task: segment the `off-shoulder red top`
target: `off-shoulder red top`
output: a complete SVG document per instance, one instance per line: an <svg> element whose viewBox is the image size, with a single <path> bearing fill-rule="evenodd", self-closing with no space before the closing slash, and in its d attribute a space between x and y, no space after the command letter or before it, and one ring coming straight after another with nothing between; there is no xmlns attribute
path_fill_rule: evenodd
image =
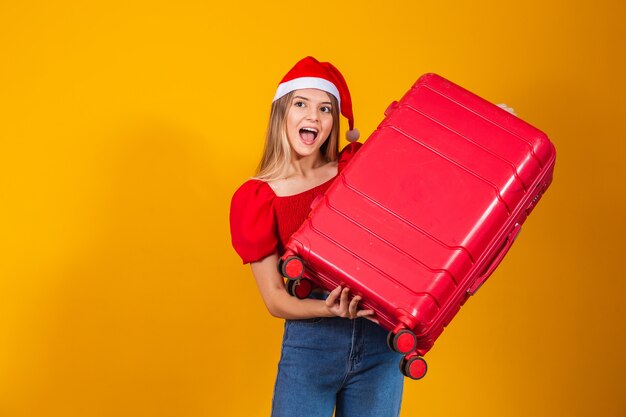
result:
<svg viewBox="0 0 626 417"><path fill-rule="evenodd" d="M245 263L258 261L274 253L282 253L288 240L304 221L310 212L310 206L316 197L324 193L332 183L334 178L330 180L304 192L288 196L277 196L267 182L253 179L247 181L233 194L230 210L230 222L232 245ZM355 142L348 145L341 151L338 161L338 172L340 172L360 147L361 143Z"/></svg>

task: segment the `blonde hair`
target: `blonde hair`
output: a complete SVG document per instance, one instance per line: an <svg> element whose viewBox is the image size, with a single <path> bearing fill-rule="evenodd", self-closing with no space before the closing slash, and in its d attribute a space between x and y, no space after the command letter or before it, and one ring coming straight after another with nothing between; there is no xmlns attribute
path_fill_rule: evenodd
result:
<svg viewBox="0 0 626 417"><path fill-rule="evenodd" d="M265 181L269 181L278 179L285 175L288 169L291 158L291 149L287 135L286 126L287 115L291 105L294 92L292 91L272 103L269 121L267 129L264 149L262 157L257 169L257 174L254 178ZM331 101L331 113L333 117L333 126L330 135L320 149L323 158L326 162L337 161L339 152L339 107L337 99L331 94L328 94Z"/></svg>

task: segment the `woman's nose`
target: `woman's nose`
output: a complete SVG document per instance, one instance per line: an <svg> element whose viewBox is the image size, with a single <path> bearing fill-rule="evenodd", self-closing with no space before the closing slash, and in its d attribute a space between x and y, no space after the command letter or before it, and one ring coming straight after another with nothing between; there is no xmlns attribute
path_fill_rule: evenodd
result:
<svg viewBox="0 0 626 417"><path fill-rule="evenodd" d="M311 120L318 120L319 118L319 113L317 109L311 108L310 108L308 112L307 117Z"/></svg>

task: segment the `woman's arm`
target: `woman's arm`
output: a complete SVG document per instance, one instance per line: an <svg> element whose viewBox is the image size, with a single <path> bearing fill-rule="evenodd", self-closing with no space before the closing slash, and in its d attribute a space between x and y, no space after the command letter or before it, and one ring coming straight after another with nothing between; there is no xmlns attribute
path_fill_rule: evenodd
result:
<svg viewBox="0 0 626 417"><path fill-rule="evenodd" d="M290 319L301 319L321 317L331 317L336 316L350 318L373 316L374 312L370 310L358 310L358 304L361 298L357 295L350 300L348 288L337 287L331 292L326 300L308 299L301 300L288 294L284 287L284 279L279 273L277 268L279 257L273 254L257 262L251 262L251 269L264 302L271 315L279 318Z"/></svg>

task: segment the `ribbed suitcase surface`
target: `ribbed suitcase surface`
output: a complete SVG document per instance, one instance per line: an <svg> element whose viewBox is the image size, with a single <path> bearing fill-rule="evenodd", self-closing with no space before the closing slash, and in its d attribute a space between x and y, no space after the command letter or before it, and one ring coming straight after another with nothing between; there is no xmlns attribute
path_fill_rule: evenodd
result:
<svg viewBox="0 0 626 417"><path fill-rule="evenodd" d="M425 373L425 362L413 362L426 353L469 296L473 294L495 269L515 239L528 215L551 182L556 150L545 134L511 114L436 74L426 74L420 78L401 100L388 108L385 118L322 198L316 204L307 220L291 238L283 260L292 259L295 254L304 261L304 276L329 290L341 283L363 297L363 305L375 310L382 326L390 331L390 347L406 354L401 367L406 375L418 379Z"/></svg>

